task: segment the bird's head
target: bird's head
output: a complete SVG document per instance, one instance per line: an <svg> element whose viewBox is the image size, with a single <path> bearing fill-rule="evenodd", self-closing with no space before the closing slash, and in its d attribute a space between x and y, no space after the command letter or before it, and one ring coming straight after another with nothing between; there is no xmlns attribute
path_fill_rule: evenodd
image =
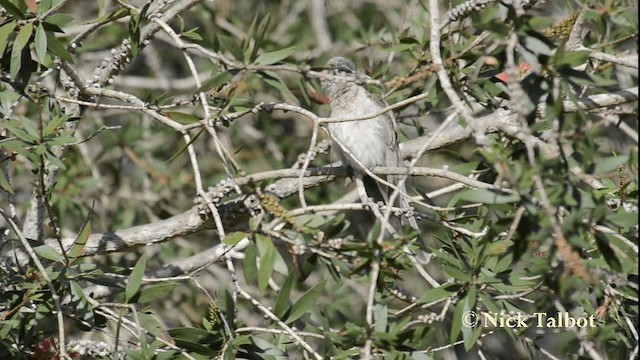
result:
<svg viewBox="0 0 640 360"><path fill-rule="evenodd" d="M355 85L371 78L369 76L357 70L355 64L350 60L343 57L332 57L327 63L325 67L326 73L335 77L320 78L321 85L325 94L331 98L336 94L336 92L344 88L344 86L351 85Z"/></svg>

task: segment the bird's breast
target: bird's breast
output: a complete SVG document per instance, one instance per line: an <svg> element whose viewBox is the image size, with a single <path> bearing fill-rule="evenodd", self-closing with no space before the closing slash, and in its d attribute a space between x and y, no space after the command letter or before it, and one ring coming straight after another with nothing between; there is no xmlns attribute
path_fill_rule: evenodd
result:
<svg viewBox="0 0 640 360"><path fill-rule="evenodd" d="M385 157L387 153L386 144L386 131L391 131L386 124L384 116L365 120L330 123L328 127L333 136L342 144L366 167L381 166L386 166L386 161ZM332 110L331 117L344 119L360 117L370 115L379 111L380 107L368 98L362 98L352 102L346 106L334 106L332 103ZM342 151L340 145L335 145L343 161L355 168L359 168L356 162L351 159L347 154Z"/></svg>

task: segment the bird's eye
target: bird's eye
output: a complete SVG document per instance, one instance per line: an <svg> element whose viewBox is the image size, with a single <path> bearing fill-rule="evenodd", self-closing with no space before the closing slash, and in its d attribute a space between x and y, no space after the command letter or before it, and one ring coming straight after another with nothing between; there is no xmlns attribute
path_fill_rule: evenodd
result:
<svg viewBox="0 0 640 360"><path fill-rule="evenodd" d="M350 68L342 66L342 67L337 68L336 71L337 74L343 74L343 75L347 74L347 75L352 73L352 70Z"/></svg>

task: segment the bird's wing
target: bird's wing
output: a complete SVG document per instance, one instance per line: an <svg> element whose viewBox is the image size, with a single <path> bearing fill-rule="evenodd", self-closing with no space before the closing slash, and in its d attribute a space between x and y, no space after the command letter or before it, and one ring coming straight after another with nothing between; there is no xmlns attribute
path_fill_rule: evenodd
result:
<svg viewBox="0 0 640 360"><path fill-rule="evenodd" d="M397 133L398 127L393 112L390 111L377 117L384 120L385 130L385 142L387 146L387 151L385 155L386 162L386 166L393 167L399 166L400 160L399 149L397 139ZM382 109L387 107L388 105L384 99L378 95L369 93L371 100Z"/></svg>

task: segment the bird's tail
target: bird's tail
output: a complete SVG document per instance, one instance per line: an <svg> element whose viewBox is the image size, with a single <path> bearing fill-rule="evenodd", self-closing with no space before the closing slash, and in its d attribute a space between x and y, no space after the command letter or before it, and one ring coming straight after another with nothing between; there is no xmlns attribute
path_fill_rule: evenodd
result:
<svg viewBox="0 0 640 360"><path fill-rule="evenodd" d="M419 262L424 264L428 263L431 257L426 245L416 218L410 214L406 217L404 213L399 216L392 212L388 221L390 226L397 231L401 231L404 225L409 225L413 230L417 232L417 236L416 241L419 248L414 254ZM389 199L393 190L368 176L364 176L363 181L367 195L377 204L389 205ZM396 197L392 206L404 209L409 209L410 204L406 196L399 194ZM390 178L386 179L393 184L397 184L396 178ZM399 189L406 193L404 185Z"/></svg>

